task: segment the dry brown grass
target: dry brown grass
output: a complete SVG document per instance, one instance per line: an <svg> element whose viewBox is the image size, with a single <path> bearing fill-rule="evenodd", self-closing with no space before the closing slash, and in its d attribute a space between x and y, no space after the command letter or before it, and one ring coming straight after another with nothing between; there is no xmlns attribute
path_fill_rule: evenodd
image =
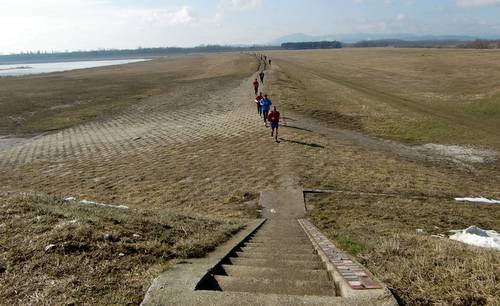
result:
<svg viewBox="0 0 500 306"><path fill-rule="evenodd" d="M145 62L123 65L30 76L19 78L0 78L0 134L15 134L19 135L34 134L62 129L95 120L103 119L121 112L149 97L161 95L174 95L178 86L192 80L215 81L219 83L246 76L256 69L255 64L249 57L236 54L212 55L194 55L176 56Z"/></svg>
<svg viewBox="0 0 500 306"><path fill-rule="evenodd" d="M379 278L388 284L403 304L408 305L498 305L500 301L500 252L472 247L444 238L433 238L431 234L449 235L449 230L465 228L473 224L487 229L500 227L500 211L496 205L471 204L457 203L449 200L441 199L412 200L403 198L366 198L339 196L311 195L306 198L310 208L314 207L310 212L310 216L319 227L342 248L355 256ZM424 229L425 235L416 234L416 229Z"/></svg>
<svg viewBox="0 0 500 306"><path fill-rule="evenodd" d="M500 51L456 50L397 49L343 49L345 50L277 52L272 54L280 74L281 97L288 109L299 111L340 127L362 130L371 134L412 142L428 142L474 144L500 148L499 102L500 96L499 73Z"/></svg>
<svg viewBox="0 0 500 306"><path fill-rule="evenodd" d="M16 195L0 194L0 296L1 304L23 305L44 304L139 304L152 279L171 264L171 259L203 256L242 227L242 222L210 218L193 215L179 215L167 211L153 212L147 210L106 208L67 203L57 198L39 195ZM49 250L44 250L50 244L55 246Z"/></svg>
<svg viewBox="0 0 500 306"><path fill-rule="evenodd" d="M377 213L386 212L387 216L365 216L369 223L363 226L376 234L371 238L357 239L360 222L353 214L337 222L336 212L327 205L313 212L313 217L333 237L338 222L350 240L336 239L345 247L352 246L353 253L369 257L366 262L376 275L390 283L401 297L416 304L461 303L451 299L453 293L465 305L477 298L491 298L490 278L470 296L466 288L474 278L482 279L480 273L465 276L452 252L463 255L462 259L479 269L483 258L491 258L491 253L468 248L456 243L445 244L425 236L414 236L415 226L423 227L431 233L435 223L444 231L476 224L498 230L497 213L482 208L461 210L459 205L448 201L452 196L478 195L500 197L499 163L460 166L451 161L421 159L367 145L361 146L329 136L321 131L281 127L282 142L276 145L255 113L248 76L257 68L251 57L235 55L194 56L156 68L151 66L131 66L125 76L131 80L145 78L156 69L173 69L173 78L168 81L166 75L151 77L153 90L112 114L104 112L100 120L50 135L0 157L0 190L37 191L60 197L71 196L113 204L125 204L148 216L147 223L157 222L165 213L177 215L202 214L215 218L258 216L258 192L262 190L304 187L317 187L359 191L400 193L403 198L366 204L364 199L343 198L339 203L359 203L349 206L357 212L374 211L360 204L377 207ZM401 120L400 115L411 111L384 103L380 95L375 98L358 83L350 87L343 82L332 81L328 67L331 56L325 53L324 68L304 68L292 63L307 64L306 52L276 54L276 65L266 78L267 91L292 125L300 126L299 115L309 115L327 126L339 126L400 139L403 134L389 133L383 128ZM402 94L394 84L405 75L404 64L401 76L395 77L382 69L393 56L393 51L376 51L372 55L378 70L367 70L368 61L347 55L363 63L362 69L391 80L391 88L379 82L370 84L396 96ZM87 287L65 283L72 290L86 290L86 298L101 302L109 301L115 287ZM446 283L454 275L466 277L455 288L426 287L429 273L441 272ZM131 287L139 288L154 278L162 267L137 264L138 269L151 269ZM104 73L109 83L117 72L82 71L79 77L93 79ZM196 218L192 223L186 223L202 241L205 220ZM429 195L444 198L442 202L404 200L410 195ZM471 128L470 135L477 135L477 144L492 140L492 136ZM424 132L425 139L446 143L458 135L436 137ZM418 243L429 247L435 257L424 257ZM380 116L381 121L375 121L373 129L367 125L369 115ZM105 92L91 87L88 94L103 98ZM413 51L401 50L398 60L414 56ZM121 261L104 261L109 272ZM395 263L412 278L400 278ZM400 237L393 237L394 231L387 230L389 225L400 229ZM353 77L346 63L341 66L346 76ZM63 289L50 293L63 301ZM108 283L119 280L120 274L111 274ZM137 303L140 289L129 295ZM39 269L53 269L46 261ZM377 249L376 240L387 250ZM463 213L471 219L460 219ZM319 55L308 61L315 63ZM411 114L421 118L417 110ZM43 274L31 274L34 279ZM76 275L79 269L67 274ZM12 291L13 281L8 286Z"/></svg>
<svg viewBox="0 0 500 306"><path fill-rule="evenodd" d="M465 228L474 224L487 229L500 230L499 206L457 203L451 199L455 196L481 195L496 198L500 197L500 170L498 161L483 164L465 165L451 161L408 155L387 143L387 150L382 140L360 144L349 138L337 140L319 127L308 130L284 129L283 138L293 131L293 142L306 144L291 156L293 170L299 175L301 186L360 192L379 192L400 194L395 198L362 198L344 195L307 197L311 218L337 244L355 256L379 278L390 286L403 305L496 305L500 303L499 270L499 252L470 247L447 239L432 238L429 234L448 234L448 230ZM486 110L485 105L495 105L499 95L498 83L484 75L497 75L496 60L500 53L478 53L473 51L421 50L343 50L338 51L277 52L273 55L274 73L271 79L271 93L289 116L289 124L300 127L300 118L294 114L306 115L326 127L338 127L398 140L447 144L483 145L498 149L498 109ZM416 229L424 229L427 235L416 235Z"/></svg>

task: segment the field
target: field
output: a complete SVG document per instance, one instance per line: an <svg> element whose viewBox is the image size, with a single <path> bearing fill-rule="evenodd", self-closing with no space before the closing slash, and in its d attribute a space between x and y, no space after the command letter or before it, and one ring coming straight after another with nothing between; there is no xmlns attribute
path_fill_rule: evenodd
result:
<svg viewBox="0 0 500 306"><path fill-rule="evenodd" d="M13 304L43 303L50 299L77 303L137 304L154 277L176 260L204 254L259 214L258 191L301 187L340 190L353 192L307 196L310 217L333 241L353 255L390 286L397 297L407 305L482 305L499 303L500 253L475 248L431 235L475 225L500 231L500 209L496 206L453 202L455 196L482 196L500 199L500 164L497 157L500 144L500 52L459 50L348 49L331 51L269 52L274 64L268 68L264 88L284 116L279 145L274 143L254 107L251 82L259 64L253 55L239 54L189 55L129 65L19 78L0 79L0 134L18 137L16 147L0 139L0 184L2 215L0 222L0 298ZM66 196L129 207L125 210L64 202ZM16 279L32 280L21 290L15 290ZM358 195L363 192L395 194L391 197ZM74 265L75 258L87 265Z"/></svg>

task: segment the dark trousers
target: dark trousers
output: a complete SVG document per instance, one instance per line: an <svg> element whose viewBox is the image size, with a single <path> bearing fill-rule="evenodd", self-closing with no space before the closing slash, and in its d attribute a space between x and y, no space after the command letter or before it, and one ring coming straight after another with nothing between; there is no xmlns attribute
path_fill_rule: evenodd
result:
<svg viewBox="0 0 500 306"><path fill-rule="evenodd" d="M258 113L261 117L262 115L261 105L259 104L257 104L257 107Z"/></svg>
<svg viewBox="0 0 500 306"><path fill-rule="evenodd" d="M267 123L267 119L269 111L270 110L262 110L264 121L265 122Z"/></svg>

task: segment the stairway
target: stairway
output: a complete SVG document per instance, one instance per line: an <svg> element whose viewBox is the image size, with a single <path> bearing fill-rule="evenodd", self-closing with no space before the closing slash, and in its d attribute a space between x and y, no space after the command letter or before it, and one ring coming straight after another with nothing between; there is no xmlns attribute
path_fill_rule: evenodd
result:
<svg viewBox="0 0 500 306"><path fill-rule="evenodd" d="M376 287L372 280L363 276L368 276L358 265L344 258L313 226L304 220L305 210L302 190L287 190L276 192L267 191L261 193L260 204L263 209L262 216L267 220L255 220L244 233L238 234L227 243L214 251L206 258L186 260L167 270L154 281L141 305L146 306L172 305L243 306L287 306L291 305L338 306L375 306L397 306L396 302L390 293L386 288ZM318 244L323 260L327 260L329 267L339 263L338 270L327 271L325 263L320 258L309 237ZM374 290L353 290L351 286L363 286ZM336 277L334 283L331 273Z"/></svg>
<svg viewBox="0 0 500 306"><path fill-rule="evenodd" d="M308 296L335 296L335 289L324 264L317 254L308 238L296 220L276 220L270 219L257 232L252 235L224 261L222 265L212 273L212 278L208 289L235 292L243 292L267 294L276 294Z"/></svg>

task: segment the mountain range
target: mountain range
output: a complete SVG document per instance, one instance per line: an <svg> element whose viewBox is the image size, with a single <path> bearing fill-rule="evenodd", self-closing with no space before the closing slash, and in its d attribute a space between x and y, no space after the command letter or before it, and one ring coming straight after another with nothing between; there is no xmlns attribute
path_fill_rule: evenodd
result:
<svg viewBox="0 0 500 306"><path fill-rule="evenodd" d="M343 34L317 35L312 35L301 33L295 33L289 35L283 36L276 39L269 43L271 45L280 45L287 42L299 42L322 41L339 41L345 43L352 43L369 40L393 39L409 41L472 41L478 39L500 39L500 34L463 35L421 35L398 33L400 34L373 34L365 33Z"/></svg>

